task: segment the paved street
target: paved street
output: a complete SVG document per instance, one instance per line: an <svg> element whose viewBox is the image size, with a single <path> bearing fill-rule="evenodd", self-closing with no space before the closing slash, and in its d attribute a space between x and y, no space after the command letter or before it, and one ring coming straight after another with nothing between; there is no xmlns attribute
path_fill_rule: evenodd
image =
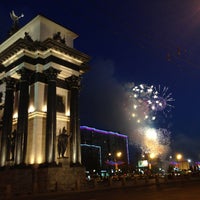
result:
<svg viewBox="0 0 200 200"><path fill-rule="evenodd" d="M60 193L56 193L36 195L32 196L16 197L12 197L9 199L23 200L27 199L32 200L41 200L46 200L44 199L53 200L108 200L112 199L117 200L123 200L121 199L128 200L136 199L145 200L184 200L199 199L200 193L200 182L186 182L182 183L178 183L162 184L158 186L154 185L148 186L130 187L124 188L102 190L87 192L82 192Z"/></svg>

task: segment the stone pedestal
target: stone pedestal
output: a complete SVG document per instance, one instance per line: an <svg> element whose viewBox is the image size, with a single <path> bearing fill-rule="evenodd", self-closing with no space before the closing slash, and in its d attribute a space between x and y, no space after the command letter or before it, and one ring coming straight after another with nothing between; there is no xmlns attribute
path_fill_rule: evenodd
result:
<svg viewBox="0 0 200 200"><path fill-rule="evenodd" d="M72 168L68 166L69 167L54 168L50 168L45 170L45 174L46 173L48 178L48 182L46 186L47 191L70 191L79 190L84 183L85 179L85 169L82 167L74 167Z"/></svg>
<svg viewBox="0 0 200 200"><path fill-rule="evenodd" d="M58 162L62 167L66 167L65 168L70 166L70 162L68 157L63 157L65 158L60 158L59 157Z"/></svg>
<svg viewBox="0 0 200 200"><path fill-rule="evenodd" d="M54 166L44 166L34 165L26 167L16 168L9 168L1 169L0 174L0 180L5 180L0 183L0 195L6 195L7 189L5 188L9 188L9 192L11 195L20 194L42 193L45 192L69 191L79 190L84 187L85 181L86 181L85 176L85 167L70 167L67 159L65 159L62 165Z"/></svg>

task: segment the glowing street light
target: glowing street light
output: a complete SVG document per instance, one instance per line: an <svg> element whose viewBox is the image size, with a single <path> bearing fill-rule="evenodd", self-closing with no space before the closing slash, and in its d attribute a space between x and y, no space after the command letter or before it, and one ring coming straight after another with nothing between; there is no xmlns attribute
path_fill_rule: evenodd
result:
<svg viewBox="0 0 200 200"><path fill-rule="evenodd" d="M149 154L149 169L152 169L152 160L156 158L156 154L152 152L152 153Z"/></svg>
<svg viewBox="0 0 200 200"><path fill-rule="evenodd" d="M179 162L182 158L183 157L182 154L177 154L176 157Z"/></svg>
<svg viewBox="0 0 200 200"><path fill-rule="evenodd" d="M117 158L121 158L122 154L121 150L120 152L119 150L116 154L116 156ZM117 160L116 158L115 161L115 169L117 172L118 168L119 170Z"/></svg>
<svg viewBox="0 0 200 200"><path fill-rule="evenodd" d="M149 155L150 159L154 159L156 157L155 153L152 153Z"/></svg>
<svg viewBox="0 0 200 200"><path fill-rule="evenodd" d="M117 152L116 155L119 159L122 155L122 152Z"/></svg>

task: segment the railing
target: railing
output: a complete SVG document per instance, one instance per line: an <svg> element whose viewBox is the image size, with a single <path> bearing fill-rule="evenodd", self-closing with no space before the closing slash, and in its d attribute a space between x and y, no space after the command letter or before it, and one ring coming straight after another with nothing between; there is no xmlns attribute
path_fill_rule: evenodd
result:
<svg viewBox="0 0 200 200"><path fill-rule="evenodd" d="M170 176L165 175L167 176L158 176L150 177L146 176L136 177L126 177L124 176L116 178L117 177L111 177L102 179L96 178L91 180L87 180L85 185L83 186L85 187L76 188L79 190L92 190L105 189L121 187L131 187L138 186L153 185L157 185L170 183L174 183L176 182L182 184L186 182L193 181L200 181L200 176L198 175L193 176L191 175Z"/></svg>
<svg viewBox="0 0 200 200"><path fill-rule="evenodd" d="M180 185L181 185L195 181L200 182L200 175L196 174L198 175L191 175L169 176L157 176L151 177L147 176L129 177L124 176L118 177L110 177L105 179L105 178L102 179L96 178L89 180L85 181L84 184L79 180L76 181L75 186L72 191L68 189L60 191L58 188L59 188L59 184L55 183L55 188L50 192L78 192L83 191L87 192L88 191L103 190L116 188L135 187L141 187L154 185L159 187L160 186L165 184ZM12 199L13 194L12 192L12 188L10 184L2 186L0 183L0 194L7 199ZM25 193L29 195L34 194L36 194L40 191L34 191L34 189L31 193ZM43 191L44 194L48 191ZM34 185L31 186L34 187Z"/></svg>

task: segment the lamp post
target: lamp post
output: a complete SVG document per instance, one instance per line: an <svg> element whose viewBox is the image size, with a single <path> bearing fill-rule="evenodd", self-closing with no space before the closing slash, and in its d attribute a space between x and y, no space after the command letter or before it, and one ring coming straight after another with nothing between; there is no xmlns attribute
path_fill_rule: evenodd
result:
<svg viewBox="0 0 200 200"><path fill-rule="evenodd" d="M180 169L181 167L181 163L180 163L183 157L182 154L178 153L176 156L177 161L179 170L182 170Z"/></svg>
<svg viewBox="0 0 200 200"><path fill-rule="evenodd" d="M176 155L177 161L180 161L182 158L183 157L182 154L179 153Z"/></svg>
<svg viewBox="0 0 200 200"><path fill-rule="evenodd" d="M155 157L155 154L154 153L150 153L149 156L149 170L153 169L152 168L152 161Z"/></svg>
<svg viewBox="0 0 200 200"><path fill-rule="evenodd" d="M119 170L118 169L118 165L117 161L121 158L122 154L121 150L120 152L119 150L116 154L115 163L115 171Z"/></svg>

